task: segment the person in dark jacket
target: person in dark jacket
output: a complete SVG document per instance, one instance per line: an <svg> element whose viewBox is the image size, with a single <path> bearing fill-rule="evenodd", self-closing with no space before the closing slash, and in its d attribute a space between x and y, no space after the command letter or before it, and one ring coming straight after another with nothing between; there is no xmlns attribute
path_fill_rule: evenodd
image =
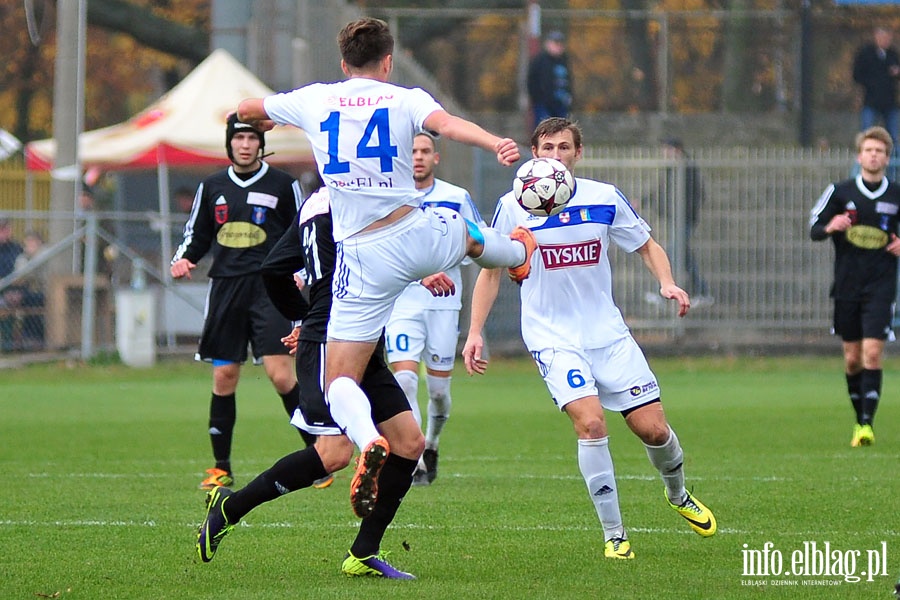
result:
<svg viewBox="0 0 900 600"><path fill-rule="evenodd" d="M853 80L862 86L864 93L863 104L860 116L862 132L876 124L880 116L895 145L897 145L900 131L900 111L897 100L897 83L900 78L900 58L896 49L891 46L892 33L884 27L876 27L874 31L874 42L861 47L855 57L853 67Z"/></svg>
<svg viewBox="0 0 900 600"><path fill-rule="evenodd" d="M527 76L527 87L534 118L534 127L548 117L568 117L573 103L572 84L572 77L565 46L565 36L559 31L553 30L545 38L542 51L534 57L529 65Z"/></svg>

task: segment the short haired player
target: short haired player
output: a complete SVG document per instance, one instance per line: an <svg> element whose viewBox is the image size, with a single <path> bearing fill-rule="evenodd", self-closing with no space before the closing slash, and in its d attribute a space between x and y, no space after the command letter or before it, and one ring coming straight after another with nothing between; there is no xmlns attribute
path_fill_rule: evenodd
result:
<svg viewBox="0 0 900 600"><path fill-rule="evenodd" d="M264 258L296 217L301 198L300 186L293 176L272 167L262 159L265 147L264 131L240 120L233 113L226 118L225 147L231 166L208 177L199 186L184 229L184 238L173 257L170 270L173 279L190 278L191 272L205 255L211 254L214 260L209 270L210 284L197 358L213 364L213 382L208 424L215 464L200 483L201 490L234 483L231 456L233 433L236 422L236 392L243 362L247 359L249 342L255 359L261 360L267 375L281 398L285 411L291 416L298 403L297 388L291 357L279 340L291 325L274 307L263 289L260 270ZM306 436L306 444L312 443L315 436Z"/></svg>
<svg viewBox="0 0 900 600"><path fill-rule="evenodd" d="M417 401L420 362L424 362L428 397L425 427L425 449L413 478L413 485L430 485L437 476L439 438L451 410L451 381L459 334L459 313L461 308L462 280L461 268L458 264L444 273L453 280L455 294L435 297L424 287L417 282L410 283L397 299L386 327L387 357L395 377L407 396L417 421L421 424L423 420ZM435 177L435 167L441 162L435 138L426 131L415 135L412 154L416 189L424 193L422 207L446 207L458 212L468 221L481 227L485 225L467 190Z"/></svg>
<svg viewBox="0 0 900 600"><path fill-rule="evenodd" d="M651 236L648 227L616 186L578 177L574 193L564 211L551 217L534 217L520 207L511 191L500 198L491 225L503 232L522 225L530 228L538 242L530 278L521 284L521 331L526 347L531 353L558 409L570 416L578 441L578 463L604 531L605 557L625 560L634 556L622 519L603 408L622 413L630 429L643 441L650 461L663 478L667 502L703 537L713 536L717 527L713 513L685 489L682 446L663 413L658 383L614 302L611 287L612 279L607 249L611 241L627 252L637 252L659 283L661 297L677 302L679 316L685 316L691 304L687 293L675 284L667 254ZM463 355L469 374L486 372L481 332L498 292L501 276L498 270L482 269L473 291L471 324ZM551 117L541 122L532 134L532 156L558 159L572 172L582 153L581 129L567 119Z"/></svg>
<svg viewBox="0 0 900 600"><path fill-rule="evenodd" d="M353 453L353 445L333 419L325 399L322 376L326 350L326 331L332 302L331 283L334 273L336 250L332 235L332 221L328 189L323 186L304 202L298 218L270 253L263 264L263 277L268 294L281 313L297 325L284 342L295 349L297 378L300 386L300 402L291 422L300 430L316 436L315 445L286 455L240 490L218 487L209 493L206 516L198 532L197 549L202 560L207 563L214 557L220 544L246 514L262 504L306 487L348 465ZM395 568L386 559L380 547L383 537L411 484L412 474L424 446L423 435L411 412L406 398L385 362L382 338L367 367L360 384L369 398L372 418L392 448L379 477L380 491L373 510L361 521L354 541L343 560L341 570L349 576L373 576L394 579L416 579L413 575ZM309 300L307 304L294 282L294 275L302 271Z"/></svg>
<svg viewBox="0 0 900 600"><path fill-rule="evenodd" d="M470 256L481 266L514 268L514 276L521 280L528 276L534 243L532 234L523 227L504 236L488 228L480 229L451 210L442 208L419 210L422 194L415 189L411 157L414 133L425 130L493 152L501 164L511 166L520 156L514 140L495 136L470 121L451 115L427 92L387 83L392 71L394 40L385 21L366 17L347 24L337 36L346 80L335 83L314 83L289 92L240 102L239 117L266 127L289 124L302 128L310 140L322 179L330 189L338 258L326 355L325 386L332 415L363 453L351 485L351 502L358 517L365 515L377 496L377 476L390 449L368 414L368 400L358 384L390 314L393 302L410 282L446 270Z"/></svg>
<svg viewBox="0 0 900 600"><path fill-rule="evenodd" d="M868 446L874 443L873 422L881 394L882 382L882 358L886 339L893 339L892 323L893 309L897 291L897 272L900 243L897 234L900 217L900 188L884 176L893 147L891 135L883 127L872 127L858 134L856 141L857 157L861 172L856 177L829 185L811 210L810 233L812 240L819 241L831 238L835 252L834 283L830 291L834 302L833 331L842 338L845 374L848 392L856 417L851 440L851 447Z"/></svg>

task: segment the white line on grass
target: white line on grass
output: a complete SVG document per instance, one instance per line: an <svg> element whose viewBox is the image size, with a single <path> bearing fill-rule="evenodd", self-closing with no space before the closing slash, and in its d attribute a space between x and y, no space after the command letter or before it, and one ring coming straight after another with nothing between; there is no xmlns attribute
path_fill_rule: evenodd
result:
<svg viewBox="0 0 900 600"><path fill-rule="evenodd" d="M134 473L54 473L44 472L42 473L30 473L26 476L33 478L39 478L110 479L134 478ZM752 476L748 477L734 476L716 476L708 477L691 475L688 479L692 481L738 481L771 482L792 481L793 478L773 476ZM581 481L582 477L578 474L564 475L547 475L527 474L518 473L514 478L532 480L574 480ZM660 476L652 474L616 474L616 479L621 480L650 481L658 481ZM466 479L484 478L486 475L467 473L446 473L442 472L442 476L449 478ZM141 473L141 479L182 477L182 476L164 473ZM245 476L251 477L254 475L246 474ZM236 475L245 475L240 472Z"/></svg>
<svg viewBox="0 0 900 600"><path fill-rule="evenodd" d="M472 529L514 532L598 532L600 527L548 525L522 526L504 525L484 523L460 525L440 525L417 523L394 524L389 527L393 529L437 531L468 531ZM57 521L15 520L0 520L0 527L147 527L152 528L161 526L155 521L61 520ZM345 522L342 526L331 523L292 523L288 522L250 523L243 521L236 526L240 528L322 530L333 530L336 526L354 529L359 528L359 522L355 521ZM684 528L653 528L629 526L627 530L634 533L687 535L691 536L695 535L691 530ZM835 531L799 531L793 532L781 530L778 535L785 537L793 536L811 539L822 538L834 535ZM717 530L717 535L763 535L772 532L754 531L722 527ZM859 531L857 532L843 532L841 536L870 536L873 532ZM891 530L879 532L880 537L900 537L900 532ZM199 523L193 523L185 526L197 530Z"/></svg>

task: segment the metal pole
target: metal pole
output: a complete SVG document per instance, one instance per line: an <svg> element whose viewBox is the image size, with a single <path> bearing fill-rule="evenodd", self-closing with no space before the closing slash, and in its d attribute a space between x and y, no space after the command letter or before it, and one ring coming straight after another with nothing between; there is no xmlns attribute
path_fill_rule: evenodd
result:
<svg viewBox="0 0 900 600"><path fill-rule="evenodd" d="M658 57L657 61L658 75L658 83L657 87L658 93L658 105L660 113L664 115L668 115L669 77L669 42L668 13L664 12L658 17L659 27Z"/></svg>
<svg viewBox="0 0 900 600"><path fill-rule="evenodd" d="M812 29L810 0L802 0L800 20L800 87L799 128L799 145L809 148L812 144L813 116L812 80L813 76Z"/></svg>
<svg viewBox="0 0 900 600"><path fill-rule="evenodd" d="M85 224L86 228L84 244L85 251L82 302L81 333L81 360L90 360L94 355L93 339L95 320L95 294L96 280L95 276L97 263L97 218L94 212L85 212Z"/></svg>
<svg viewBox="0 0 900 600"><path fill-rule="evenodd" d="M173 255L170 215L169 180L168 166L164 158L159 160L158 171L159 204L161 225L160 233L162 254L161 259L160 271L163 276L163 309L166 313L162 316L166 324L166 346L172 349L175 345L175 336L170 319L168 317L169 304L168 300L169 296L167 292L172 284L172 280L169 268L171 259Z"/></svg>
<svg viewBox="0 0 900 600"><path fill-rule="evenodd" d="M77 140L82 129L81 112L77 105L83 102L83 40L86 23L85 0L57 2L57 49L54 70L53 131L57 146L54 168L51 172L51 211L72 213L77 199L77 186L81 175L76 171L78 162ZM49 224L49 243L65 238L71 231L68 222L62 219L52 219ZM53 263L52 271L58 273L72 272L73 252Z"/></svg>

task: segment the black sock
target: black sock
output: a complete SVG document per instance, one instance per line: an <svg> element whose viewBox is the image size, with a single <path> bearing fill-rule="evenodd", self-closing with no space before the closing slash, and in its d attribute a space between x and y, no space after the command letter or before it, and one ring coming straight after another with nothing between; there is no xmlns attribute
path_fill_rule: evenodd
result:
<svg viewBox="0 0 900 600"><path fill-rule="evenodd" d="M283 394L279 394L282 400L284 409L290 419L293 415L295 410L298 406L299 402L299 384L297 384L288 392Z"/></svg>
<svg viewBox="0 0 900 600"><path fill-rule="evenodd" d="M298 407L299 401L299 384L295 384L295 386L288 392L284 394L279 394L282 400L283 406L289 418L293 417L295 409ZM298 428L298 431L306 446L308 447L314 444L316 439L316 436Z"/></svg>
<svg viewBox="0 0 900 600"><path fill-rule="evenodd" d="M314 481L326 476L327 472L324 467L317 451L313 446L290 454L280 459L271 467L259 475L243 488L230 496L226 505L226 516L230 523L235 523L255 507L288 493L311 486Z"/></svg>
<svg viewBox="0 0 900 600"><path fill-rule="evenodd" d="M861 391L862 371L854 374L845 374L849 397L856 414L857 423L860 423L861 415L861 400L862 396Z"/></svg>
<svg viewBox="0 0 900 600"><path fill-rule="evenodd" d="M413 473L417 465L417 460L406 459L390 453L378 478L378 495L376 504L371 514L362 520L360 526L358 534L351 547L350 551L356 558L364 558L378 553L382 539L387 528L393 520L403 498L411 486Z"/></svg>
<svg viewBox="0 0 900 600"><path fill-rule="evenodd" d="M863 425L872 425L874 420L875 413L877 409L880 397L882 384L882 369L865 369L862 371L861 390L861 406L859 423Z"/></svg>
<svg viewBox="0 0 900 600"><path fill-rule="evenodd" d="M235 394L219 395L213 393L210 404L209 433L214 457L216 462L216 468L231 472L230 457L233 433L236 420L236 401Z"/></svg>

